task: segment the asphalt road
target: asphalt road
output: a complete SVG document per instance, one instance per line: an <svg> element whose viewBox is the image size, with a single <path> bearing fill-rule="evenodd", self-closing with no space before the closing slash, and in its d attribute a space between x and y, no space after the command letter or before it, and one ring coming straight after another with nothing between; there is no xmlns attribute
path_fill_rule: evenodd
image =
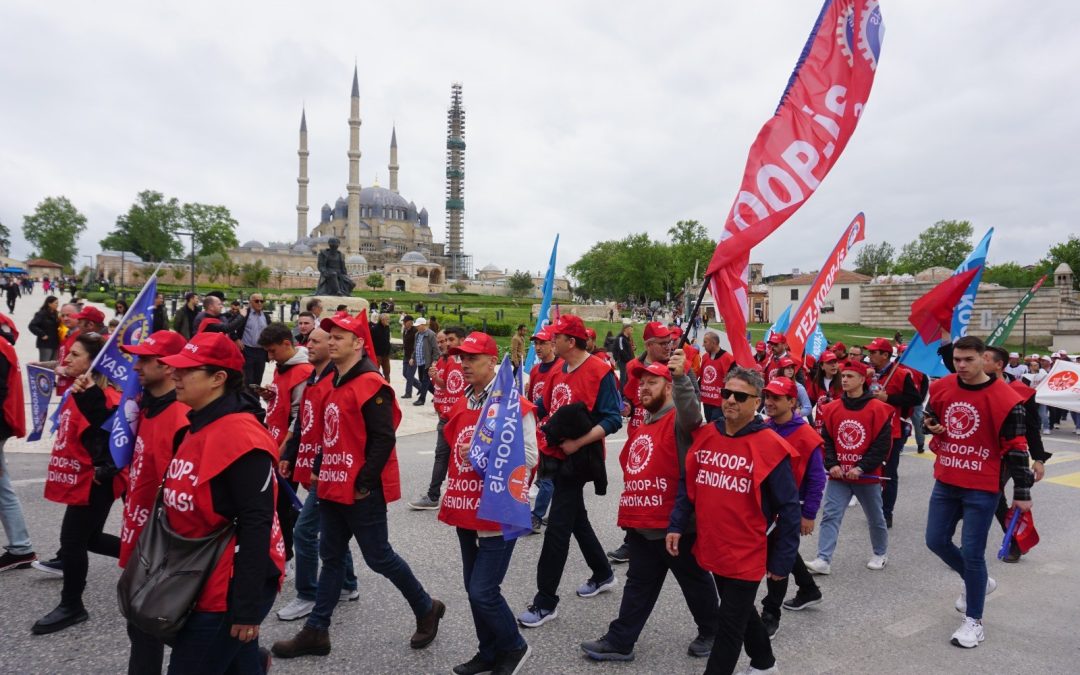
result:
<svg viewBox="0 0 1080 675"><path fill-rule="evenodd" d="M1080 644L1074 631L1080 586L1080 538L1074 516L1080 506L1080 438L1069 430L1046 439L1057 456L1034 492L1036 518L1043 541L1018 564L989 563L1000 588L989 597L985 619L987 641L976 650L962 650L948 644L962 617L952 607L961 585L958 578L926 550L923 540L926 506L932 484L931 457L905 453L900 465L902 481L886 570L874 572L864 566L871 553L861 509L848 510L830 576L820 579L826 602L802 612L785 612L774 646L780 669L787 673L1075 673L1080 671ZM474 654L476 642L462 581L457 541L452 529L437 521L434 512L410 512L403 501L390 505L390 539L428 590L449 606L437 640L427 650L413 651L406 644L415 624L405 602L390 583L358 563L362 600L339 606L331 632L333 650L330 656L275 661L274 673L445 673ZM114 560L92 556L85 600L91 620L52 636L31 636L30 624L58 604L60 580L32 569L0 573L0 673L119 673L125 671L128 643L114 595L119 572ZM686 656L686 646L696 633L679 591L670 580L636 648L635 663L601 664L587 661L577 644L601 636L617 612L622 588L592 599L579 599L572 590L589 574L579 552L572 547L562 588L558 619L524 634L534 649L526 673L698 673L705 662ZM49 556L56 550L62 507L42 499L47 454L10 453L8 459L39 555ZM524 609L535 590L535 564L543 537L533 536L520 541L503 589L515 613ZM434 434L425 433L401 438L399 449L405 499L419 495L429 479ZM586 496L593 523L608 549L618 545L622 535L614 524L621 479L611 468L612 484L608 497ZM302 622L283 623L271 614L263 625L262 644L292 636ZM814 557L816 536L803 540L803 556ZM119 531L119 504L114 507L108 530ZM987 558L993 559L1001 534L993 532ZM276 607L288 602L295 592L287 583Z"/></svg>

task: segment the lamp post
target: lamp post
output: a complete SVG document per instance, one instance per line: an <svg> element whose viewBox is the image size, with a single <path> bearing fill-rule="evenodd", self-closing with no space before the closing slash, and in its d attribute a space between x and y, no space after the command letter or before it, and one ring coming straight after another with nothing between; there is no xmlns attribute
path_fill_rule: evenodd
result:
<svg viewBox="0 0 1080 675"><path fill-rule="evenodd" d="M194 294L195 290L195 259L194 238L195 232L175 231L177 235L189 236L191 241L191 285L190 289Z"/></svg>

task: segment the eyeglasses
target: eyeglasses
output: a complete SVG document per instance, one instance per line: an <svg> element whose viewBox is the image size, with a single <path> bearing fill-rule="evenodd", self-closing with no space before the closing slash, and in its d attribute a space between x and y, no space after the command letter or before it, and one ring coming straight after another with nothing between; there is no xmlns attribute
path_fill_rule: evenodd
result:
<svg viewBox="0 0 1080 675"><path fill-rule="evenodd" d="M264 300L260 299L252 299L249 301L253 304L262 304Z"/></svg>
<svg viewBox="0 0 1080 675"><path fill-rule="evenodd" d="M721 399L726 400L733 396L738 403L744 403L751 397L755 395L747 392L742 392L731 390L727 388L721 388Z"/></svg>

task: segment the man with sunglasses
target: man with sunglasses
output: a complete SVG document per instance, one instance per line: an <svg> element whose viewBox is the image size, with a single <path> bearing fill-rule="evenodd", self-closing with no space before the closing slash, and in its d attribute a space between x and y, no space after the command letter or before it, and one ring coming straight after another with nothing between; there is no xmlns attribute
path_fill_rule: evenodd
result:
<svg viewBox="0 0 1080 675"><path fill-rule="evenodd" d="M264 301L262 294L256 293L249 297L249 307L243 308L238 316L234 317L226 326L224 332L233 339L240 341L244 358L244 366L243 371L246 384L261 385L268 357L264 348L259 345L259 337L270 322L270 318L263 309Z"/></svg>
<svg viewBox="0 0 1080 675"><path fill-rule="evenodd" d="M700 566L713 574L720 600L720 625L705 672L733 673L744 644L750 659L750 673L777 672L768 634L753 605L762 577L778 581L789 575L798 552L800 524L799 494L791 464L798 451L755 416L764 385L760 373L736 366L728 374L721 392L723 417L696 430L686 460L685 472L667 530L666 545L669 555L680 556L680 541L696 514L698 537L692 551ZM676 407L682 408L690 394L682 388L675 390ZM775 528L772 538L768 538L769 527Z"/></svg>

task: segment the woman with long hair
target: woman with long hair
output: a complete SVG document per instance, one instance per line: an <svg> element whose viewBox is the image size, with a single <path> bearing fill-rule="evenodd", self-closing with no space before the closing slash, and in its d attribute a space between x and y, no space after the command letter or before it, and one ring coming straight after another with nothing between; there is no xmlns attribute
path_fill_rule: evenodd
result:
<svg viewBox="0 0 1080 675"><path fill-rule="evenodd" d="M35 314L28 327L29 331L36 336L36 346L39 351L39 362L55 361L60 344L59 329L60 322L59 315L59 301L56 296L48 295L41 307Z"/></svg>

